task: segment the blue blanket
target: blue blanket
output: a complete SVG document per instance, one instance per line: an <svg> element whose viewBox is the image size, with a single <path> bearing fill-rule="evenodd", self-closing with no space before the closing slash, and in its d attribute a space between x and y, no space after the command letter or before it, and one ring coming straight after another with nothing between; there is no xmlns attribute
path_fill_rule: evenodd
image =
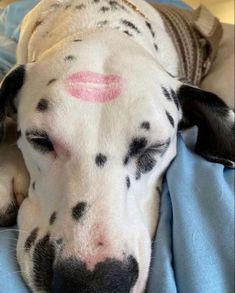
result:
<svg viewBox="0 0 235 293"><path fill-rule="evenodd" d="M4 9L0 9L0 80L5 74L16 62L16 57L15 55L16 47L19 35L20 25L21 21L26 14L35 6L35 4L39 2L38 0L24 0L13 4Z"/></svg>
<svg viewBox="0 0 235 293"><path fill-rule="evenodd" d="M153 244L152 261L147 293L173 293L177 292L188 293L234 293L234 281L233 277L234 267L234 224L234 171L226 168L219 164L208 162L189 149L179 134L177 156L167 171L161 196L160 219L157 234ZM5 73L15 61L15 48L18 35L18 24L23 16L37 1L25 0L3 11L0 10L0 72ZM0 293L22 293L29 292L21 278L15 256L15 249L17 237L17 230L11 229L0 229ZM186 7L183 3L176 1L169 1L172 3ZM164 0L160 2L168 2Z"/></svg>
<svg viewBox="0 0 235 293"><path fill-rule="evenodd" d="M219 164L209 162L192 152L185 144L182 138L178 137L178 149L177 156L166 173L166 179L161 197L160 218L157 234L155 239L152 257L153 260L148 289L148 292L168 293L230 293L234 292L234 171Z"/></svg>

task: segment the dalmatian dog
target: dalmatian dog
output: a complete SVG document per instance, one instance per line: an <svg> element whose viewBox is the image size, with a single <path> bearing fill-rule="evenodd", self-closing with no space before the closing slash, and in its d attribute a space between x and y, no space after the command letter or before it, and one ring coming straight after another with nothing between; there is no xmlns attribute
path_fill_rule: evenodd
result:
<svg viewBox="0 0 235 293"><path fill-rule="evenodd" d="M43 0L24 18L17 53L18 65L12 69L2 81L0 89L0 115L1 129L0 164L0 226L13 224L18 213L19 236L17 247L17 257L24 280L32 292L106 292L119 293L129 292L144 293L151 260L151 241L155 233L159 214L159 194L163 174L176 154L176 142L179 125L198 125L196 151L211 161L219 162L229 167L234 167L234 114L218 96L183 83L177 78L179 59L159 13L152 6L141 0L64 0ZM7 116L16 117L17 130Z"/></svg>

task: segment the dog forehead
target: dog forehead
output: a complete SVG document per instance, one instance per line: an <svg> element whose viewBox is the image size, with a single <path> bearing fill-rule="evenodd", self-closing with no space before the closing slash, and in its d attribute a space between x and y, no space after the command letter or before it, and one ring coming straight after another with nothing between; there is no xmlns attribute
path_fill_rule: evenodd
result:
<svg viewBox="0 0 235 293"><path fill-rule="evenodd" d="M42 90L22 91L22 102L19 107L18 124L20 129L24 132L31 129L41 129L47 132L50 137L59 144L66 145L65 148L70 150L71 153L83 154L85 159L86 154L93 154L98 151L107 152L112 155L123 158L133 138L138 137L146 137L150 145L156 141L165 141L177 130L173 121L177 122L173 111L168 110L172 121L169 123L164 104L156 97L161 96L160 90L156 89L155 93L147 90L142 92L137 91L133 88L123 92L117 99L100 103L75 98L68 93L63 87L60 81L51 79L50 84L46 91ZM33 99L27 98L32 96Z"/></svg>
<svg viewBox="0 0 235 293"><path fill-rule="evenodd" d="M110 30L102 29L84 36L82 35L75 36L63 42L60 42L48 50L42 55L33 68L32 75L40 76L57 75L57 78L67 76L78 71L89 71L103 73L117 74L125 77L130 81L142 80L143 82L148 84L154 75L159 76L159 73L164 71L160 65L156 61L156 59L141 46L134 41L119 32Z"/></svg>
<svg viewBox="0 0 235 293"><path fill-rule="evenodd" d="M24 113L34 112L38 105L40 109L45 101L49 101L55 105L54 111L63 107L75 109L79 110L85 108L87 113L95 108L97 111L101 110L100 103L102 103L111 110L120 107L124 114L126 106L129 112L138 112L139 107L144 113L144 108L157 103L158 107L155 110L161 109L162 103L161 83L165 84L165 80L170 77L164 71L159 69L150 58L141 56L143 62L129 62L123 63L113 57L99 56L97 63L91 62L89 58L79 58L80 50L75 52L67 52L56 54L34 64L27 72L25 82L20 94L20 112Z"/></svg>
<svg viewBox="0 0 235 293"><path fill-rule="evenodd" d="M128 78L121 73L114 73L114 71L98 72L96 71L80 70L73 72L69 72L63 76L58 76L55 72L51 73L46 72L40 75L37 69L28 75L24 86L19 94L19 117L27 119L35 115L42 117L52 117L53 114L60 115L64 114L63 120L68 114L72 122L74 113L76 120L96 120L100 117L104 118L108 121L116 120L119 116L120 119L126 117L129 123L134 122L134 123L153 116L157 119L160 114L164 112L164 108L172 105L164 105L165 99L162 89L161 83L156 82L155 78L149 78L148 81L144 78L138 78L134 75Z"/></svg>
<svg viewBox="0 0 235 293"><path fill-rule="evenodd" d="M160 84L168 82L169 76L149 53L142 47L120 33L100 30L100 31L88 34L88 36L73 37L65 42L59 43L42 55L38 61L31 66L26 79L24 89L26 89L23 95L25 100L28 96L30 100L26 103L29 104L31 100L40 99L39 95L50 96L50 92L56 87L57 95L66 88L68 93L67 97L78 97L81 91L76 90L78 83L84 82L98 82L109 86L112 82L116 81L115 87L111 89L112 93L106 93L106 97L99 98L99 94L94 101L108 101L119 96L121 93L131 101L137 98L155 95L156 100L160 98L159 92ZM90 101L89 97L85 97L84 100ZM109 34L109 39L105 34Z"/></svg>
<svg viewBox="0 0 235 293"><path fill-rule="evenodd" d="M73 139L78 135L84 139L84 143L88 143L86 138L99 136L100 141L102 136L105 142L109 136L109 142L118 142L122 143L125 136L129 138L133 135L137 135L141 124L146 121L150 122L152 130L155 130L155 137L167 138L172 130L166 117L166 109L173 107L165 98L162 89L162 85L170 84L170 77L144 49L127 38L120 38L121 45L124 39L128 42L128 46L124 46L122 50L117 48L117 40L119 36L115 35L112 40L102 40L95 35L82 39L75 38L60 47L49 50L42 58L32 65L27 73L25 83L20 93L19 114L20 127L27 129L28 127L43 128L69 136ZM175 113L170 111L171 117Z"/></svg>

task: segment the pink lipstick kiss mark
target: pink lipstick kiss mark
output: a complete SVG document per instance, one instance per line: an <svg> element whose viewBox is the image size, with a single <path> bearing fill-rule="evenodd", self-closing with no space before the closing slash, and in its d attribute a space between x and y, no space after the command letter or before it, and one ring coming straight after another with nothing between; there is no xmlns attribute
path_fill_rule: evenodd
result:
<svg viewBox="0 0 235 293"><path fill-rule="evenodd" d="M103 102L110 101L116 98L121 94L123 88L123 84L121 76L108 74L102 74L91 72L81 72L70 75L65 82L66 90L74 97L85 101L98 102Z"/></svg>

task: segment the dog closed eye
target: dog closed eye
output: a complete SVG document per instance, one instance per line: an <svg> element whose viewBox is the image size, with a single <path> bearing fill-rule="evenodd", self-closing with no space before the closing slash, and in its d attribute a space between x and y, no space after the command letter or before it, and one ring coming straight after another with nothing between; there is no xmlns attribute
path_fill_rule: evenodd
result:
<svg viewBox="0 0 235 293"><path fill-rule="evenodd" d="M26 131L26 138L28 142L32 145L34 149L39 151L43 153L47 153L55 151L54 150L54 148L53 144L45 131L41 130L28 130L30 131Z"/></svg>

